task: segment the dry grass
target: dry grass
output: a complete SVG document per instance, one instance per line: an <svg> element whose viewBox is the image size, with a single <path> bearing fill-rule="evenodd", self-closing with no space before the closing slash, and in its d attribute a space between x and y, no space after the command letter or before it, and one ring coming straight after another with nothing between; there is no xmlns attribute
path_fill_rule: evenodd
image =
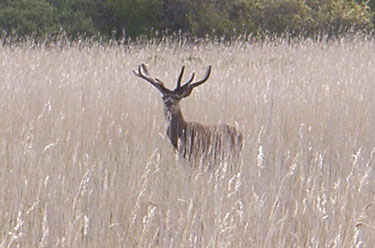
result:
<svg viewBox="0 0 375 248"><path fill-rule="evenodd" d="M127 49L115 46L101 46L39 49L24 47L0 47L0 165L0 247L368 247L375 247L375 176L374 172L375 134L375 45L373 41L354 40L327 44L306 42L290 47L285 42L258 44L235 44L228 46L213 44L179 47L175 44L135 46ZM196 70L199 78L208 64L214 65L211 79L181 103L186 120L195 120L207 125L223 122L237 126L244 134L245 142L241 163L236 171L229 173L201 172L187 169L177 162L165 134L161 100L157 91L148 84L136 78L131 71L141 62L147 62L154 75L166 80L170 87L174 84L181 65L185 64L189 72Z"/></svg>

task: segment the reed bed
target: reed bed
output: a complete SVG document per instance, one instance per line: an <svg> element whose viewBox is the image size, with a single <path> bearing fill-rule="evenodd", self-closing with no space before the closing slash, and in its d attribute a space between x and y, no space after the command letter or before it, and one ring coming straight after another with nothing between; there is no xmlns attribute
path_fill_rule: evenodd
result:
<svg viewBox="0 0 375 248"><path fill-rule="evenodd" d="M123 46L118 45L76 44L46 47L34 47L30 45L0 46L0 247L308 247L375 247L375 176L374 172L375 136L375 41L358 38L321 43L306 41L291 44L284 40L259 43L234 42L230 45L219 43L182 44L171 42ZM244 145L240 160L233 171L226 171L225 167L207 171L193 169L178 161L166 136L160 95L153 87L134 76L131 71L141 62L147 63L152 74L165 81L171 89L174 85L181 66L186 64L186 76L194 70L201 77L209 63L213 68L209 81L194 91L191 97L181 102L185 119L208 125L227 123L237 127L244 134Z"/></svg>

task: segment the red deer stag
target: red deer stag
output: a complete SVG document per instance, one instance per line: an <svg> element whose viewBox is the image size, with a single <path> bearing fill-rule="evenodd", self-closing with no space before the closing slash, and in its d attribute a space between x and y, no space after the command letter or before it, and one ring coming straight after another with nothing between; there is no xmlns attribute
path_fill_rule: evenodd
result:
<svg viewBox="0 0 375 248"><path fill-rule="evenodd" d="M218 162L225 161L228 159L238 158L240 152L242 148L242 134L233 127L225 124L214 126L205 126L198 123L185 121L179 105L180 100L189 96L194 88L206 82L210 75L212 66L208 66L206 73L203 79L193 82L195 74L193 71L191 78L183 84L181 84L185 67L182 67L177 81L177 85L175 89L171 90L165 87L163 82L157 78L152 78L145 64L138 65L138 70L133 70L135 75L147 81L160 91L164 105L164 114L167 124L167 135L170 141L177 152L180 158L191 163L201 166L206 164L211 165Z"/></svg>

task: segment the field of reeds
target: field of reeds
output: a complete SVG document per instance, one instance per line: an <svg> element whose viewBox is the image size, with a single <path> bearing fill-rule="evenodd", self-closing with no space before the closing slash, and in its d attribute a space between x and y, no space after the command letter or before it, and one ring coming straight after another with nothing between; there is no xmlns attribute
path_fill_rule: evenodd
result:
<svg viewBox="0 0 375 248"><path fill-rule="evenodd" d="M90 44L78 44L33 48L30 44L0 47L0 247L300 247L375 247L375 41L360 38L322 43L305 41L291 44L283 40L258 43L234 42L230 45L215 43L182 44L171 42L127 46ZM186 120L209 125L225 123L235 126L243 133L244 143L241 159L232 171L220 169L206 171L191 169L177 160L171 145L167 139L159 92L149 84L134 76L132 72L140 62L148 63L151 74L165 81L169 88L174 86L181 66L186 65L186 76L195 70L198 78L203 76L207 65L211 64L213 69L209 80L180 103Z"/></svg>

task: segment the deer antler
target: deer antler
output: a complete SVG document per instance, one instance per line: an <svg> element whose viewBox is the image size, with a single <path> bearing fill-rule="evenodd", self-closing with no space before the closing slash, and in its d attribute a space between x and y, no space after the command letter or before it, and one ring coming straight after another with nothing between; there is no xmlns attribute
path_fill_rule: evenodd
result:
<svg viewBox="0 0 375 248"><path fill-rule="evenodd" d="M206 73L203 79L200 80L193 83L192 84L195 74L193 71L191 78L185 83L181 87L181 81L182 75L184 68L182 68L180 75L178 79L177 86L173 93L177 94L179 97L183 98L189 96L194 88L206 82L210 75L211 71L211 65L209 65L206 71Z"/></svg>
<svg viewBox="0 0 375 248"><path fill-rule="evenodd" d="M206 71L206 73L203 79L200 80L191 84L192 80L193 81L195 74L193 71L191 78L182 86L179 88L184 88L190 86L192 88L196 87L204 83L205 82L206 82L210 75L212 66L210 65L209 65Z"/></svg>
<svg viewBox="0 0 375 248"><path fill-rule="evenodd" d="M206 82L210 75L211 71L211 65L208 66L205 74L204 78L200 80L193 83L192 83L194 79L195 75L194 71L190 77L181 87L181 83L185 69L185 66L182 66L180 73L178 77L176 88L172 91L168 89L165 87L163 82L157 78L153 78L151 77L146 65L143 63L138 66L138 70L133 70L133 72L136 76L141 78L149 82L150 83L160 91L163 95L168 94L172 94L170 93L176 94L180 97L184 97L189 96L193 89L194 88Z"/></svg>
<svg viewBox="0 0 375 248"><path fill-rule="evenodd" d="M183 77L184 69L185 71L185 66L182 66L181 71L178 78L177 83L177 85L175 89L176 90L180 88L181 88L181 81ZM190 84L193 81L195 74L194 72L193 72L190 79L186 82L185 81L184 85Z"/></svg>
<svg viewBox="0 0 375 248"><path fill-rule="evenodd" d="M133 73L137 76L147 81L153 85L155 87L162 93L166 93L171 91L169 90L165 87L163 82L157 78L155 78L155 79L151 77L146 65L143 63L138 66L138 70L133 70Z"/></svg>
<svg viewBox="0 0 375 248"><path fill-rule="evenodd" d="M176 89L180 88L181 86L181 82L185 68L185 66L182 66L181 71L178 78L177 83Z"/></svg>

